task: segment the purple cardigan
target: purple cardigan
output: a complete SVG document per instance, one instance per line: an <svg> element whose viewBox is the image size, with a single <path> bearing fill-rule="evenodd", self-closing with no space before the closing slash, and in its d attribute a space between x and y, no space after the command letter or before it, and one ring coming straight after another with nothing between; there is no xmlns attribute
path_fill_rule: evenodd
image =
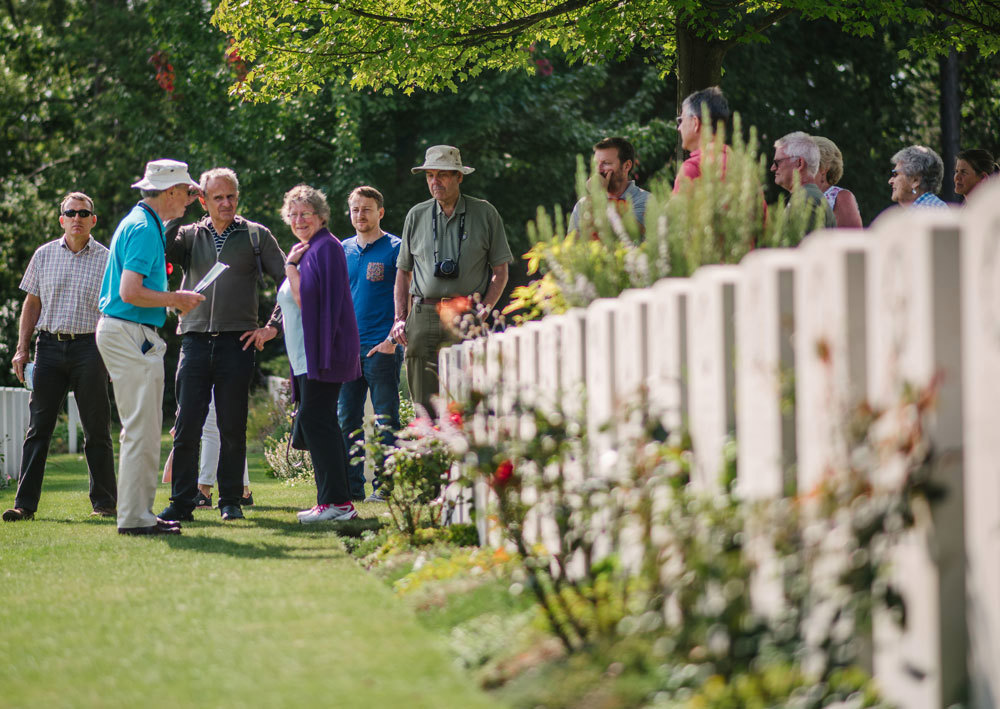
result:
<svg viewBox="0 0 1000 709"><path fill-rule="evenodd" d="M303 255L300 265L300 287L302 322L308 378L325 382L347 382L361 377L359 334L350 289L345 253L339 241L324 226L309 240L309 248Z"/></svg>

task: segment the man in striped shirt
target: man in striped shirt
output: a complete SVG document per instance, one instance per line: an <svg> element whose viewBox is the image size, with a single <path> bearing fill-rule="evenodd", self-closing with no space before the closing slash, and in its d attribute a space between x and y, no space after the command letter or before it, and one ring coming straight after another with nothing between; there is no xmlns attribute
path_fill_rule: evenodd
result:
<svg viewBox="0 0 1000 709"><path fill-rule="evenodd" d="M85 437L85 451L90 477L90 498L94 515L115 516L117 494L110 426L109 378L95 341L95 329L99 318L98 295L109 251L90 235L97 221L93 201L83 192L72 192L61 201L59 221L64 231L63 237L38 247L29 263L20 285L27 294L22 307L18 344L13 358L14 372L23 383L32 334L37 330L33 388L29 401L29 427L23 445L23 456L14 507L5 511L1 517L6 521L31 519L37 510L51 437L68 390L75 393Z"/></svg>

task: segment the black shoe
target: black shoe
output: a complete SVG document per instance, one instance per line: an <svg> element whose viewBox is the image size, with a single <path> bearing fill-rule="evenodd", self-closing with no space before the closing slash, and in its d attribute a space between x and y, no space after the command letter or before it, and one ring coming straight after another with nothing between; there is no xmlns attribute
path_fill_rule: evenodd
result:
<svg viewBox="0 0 1000 709"><path fill-rule="evenodd" d="M171 504L166 507L158 516L158 518L167 521L193 521L194 517L190 510L185 511Z"/></svg>
<svg viewBox="0 0 1000 709"><path fill-rule="evenodd" d="M159 517L157 517L157 525L162 527L175 528L181 528L181 523L177 521L166 520Z"/></svg>
<svg viewBox="0 0 1000 709"><path fill-rule="evenodd" d="M116 517L117 511L115 507L103 506L100 505L93 508L91 516L104 517Z"/></svg>
<svg viewBox="0 0 1000 709"><path fill-rule="evenodd" d="M171 526L162 523L158 520L157 524L146 527L122 528L118 528L118 533L122 535L178 535L182 533L180 526Z"/></svg>
<svg viewBox="0 0 1000 709"><path fill-rule="evenodd" d="M210 493L207 497L200 491L199 491L194 501L196 510L211 509L212 507L212 497Z"/></svg>
<svg viewBox="0 0 1000 709"><path fill-rule="evenodd" d="M241 519L245 519L245 518L239 505L227 505L220 508L220 512L222 520L227 521Z"/></svg>
<svg viewBox="0 0 1000 709"><path fill-rule="evenodd" d="M243 507L249 507L254 506L254 501L252 492L249 492L247 495L241 498L240 505Z"/></svg>

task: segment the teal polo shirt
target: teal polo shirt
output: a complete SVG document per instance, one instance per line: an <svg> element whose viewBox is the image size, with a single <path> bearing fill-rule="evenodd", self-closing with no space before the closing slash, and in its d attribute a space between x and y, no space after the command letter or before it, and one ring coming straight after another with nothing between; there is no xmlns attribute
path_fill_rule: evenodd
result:
<svg viewBox="0 0 1000 709"><path fill-rule="evenodd" d="M141 307L126 303L121 299L120 290L123 270L134 271L143 276L143 285L150 290L164 292L168 289L165 256L165 240L162 222L154 210L139 202L119 224L112 239L109 257L102 281L98 305L104 315L156 327L162 326L166 318L166 307Z"/></svg>

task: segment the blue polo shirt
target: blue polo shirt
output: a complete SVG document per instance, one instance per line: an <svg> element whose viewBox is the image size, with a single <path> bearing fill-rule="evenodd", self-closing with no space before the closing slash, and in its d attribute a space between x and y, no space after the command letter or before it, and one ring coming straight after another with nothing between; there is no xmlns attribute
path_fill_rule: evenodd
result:
<svg viewBox="0 0 1000 709"><path fill-rule="evenodd" d="M167 290L167 280L163 223L155 211L139 202L119 224L114 234L110 247L110 253L103 276L98 304L100 311L106 315L156 327L162 326L166 318L166 307L141 307L126 303L119 297L123 270L133 271L143 276L142 284L148 289L162 292Z"/></svg>
<svg viewBox="0 0 1000 709"><path fill-rule="evenodd" d="M356 236L344 240L343 245L346 256L350 286L363 354L370 348L387 339L394 320L394 285L396 277L396 264L400 249L401 241L399 237L388 233L364 248Z"/></svg>

